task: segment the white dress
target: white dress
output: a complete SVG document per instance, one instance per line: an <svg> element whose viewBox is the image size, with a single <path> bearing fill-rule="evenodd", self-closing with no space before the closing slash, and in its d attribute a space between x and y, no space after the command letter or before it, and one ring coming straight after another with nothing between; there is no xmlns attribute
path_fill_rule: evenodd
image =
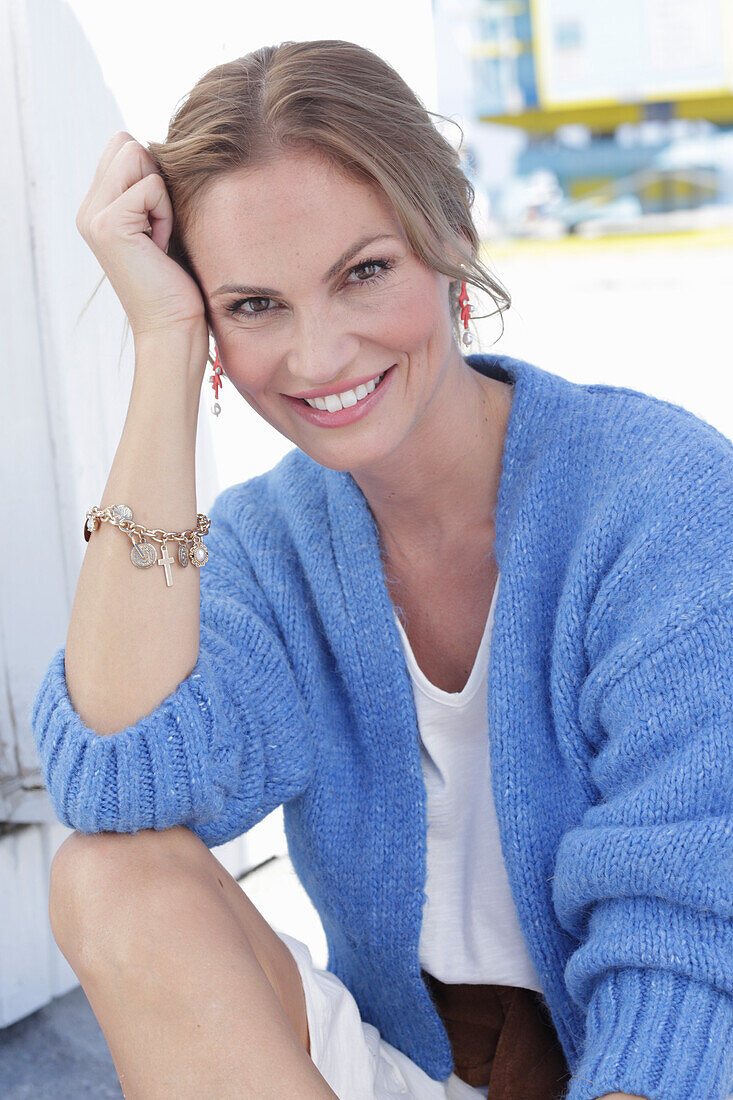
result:
<svg viewBox="0 0 733 1100"><path fill-rule="evenodd" d="M520 930L502 856L490 779L487 701L490 642L498 587L497 583L479 650L469 678L461 693L447 693L429 682L417 665L404 629L394 613L413 687L427 800L427 895L419 946L420 962L424 969L443 982L502 984L541 989ZM327 970L315 969L308 946L293 937L277 932L294 956L303 980L313 1062L340 1100L485 1100L489 1087L472 1087L454 1074L444 1081L434 1081L408 1057L385 1041L374 1026L361 1020L356 1001L341 980Z"/></svg>

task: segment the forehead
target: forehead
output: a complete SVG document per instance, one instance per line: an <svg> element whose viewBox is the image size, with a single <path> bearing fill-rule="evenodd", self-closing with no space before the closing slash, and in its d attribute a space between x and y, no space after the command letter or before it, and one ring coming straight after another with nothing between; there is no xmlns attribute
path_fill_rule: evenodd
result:
<svg viewBox="0 0 733 1100"><path fill-rule="evenodd" d="M232 257L236 252L240 268L247 254L256 259L298 255L306 249L312 253L315 246L330 253L334 248L345 247L355 239L373 229L404 235L392 206L379 188L345 172L336 165L312 154L287 153L268 163L252 169L240 169L218 177L210 184L199 201L187 241L194 264L204 281L223 266L230 267Z"/></svg>

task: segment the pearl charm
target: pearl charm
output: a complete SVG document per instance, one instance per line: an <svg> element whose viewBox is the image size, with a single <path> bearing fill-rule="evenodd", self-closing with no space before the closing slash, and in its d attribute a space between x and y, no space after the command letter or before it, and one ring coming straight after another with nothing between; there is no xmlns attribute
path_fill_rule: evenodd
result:
<svg viewBox="0 0 733 1100"><path fill-rule="evenodd" d="M199 568L203 566L208 559L208 550L203 542L197 542L189 551L189 559L192 564Z"/></svg>

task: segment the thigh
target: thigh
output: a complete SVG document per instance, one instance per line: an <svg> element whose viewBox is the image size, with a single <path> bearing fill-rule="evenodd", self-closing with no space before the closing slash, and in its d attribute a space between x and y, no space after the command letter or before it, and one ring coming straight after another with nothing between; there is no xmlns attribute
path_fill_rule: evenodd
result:
<svg viewBox="0 0 733 1100"><path fill-rule="evenodd" d="M69 908L79 912L78 907L68 905L69 895L75 891L89 898L88 888L93 881L96 896L109 881L112 899L118 891L121 875L133 893L138 886L143 901L147 885L164 881L167 875L180 889L183 875L190 876L190 890L203 889L213 891L234 915L306 1051L310 1054L310 1042L304 989L296 961L286 945L273 930L243 889L202 841L186 826L177 826L164 830L141 830L136 833L101 833L88 835L74 832L61 844L52 861L50 911L54 935L62 935L63 915Z"/></svg>
<svg viewBox="0 0 733 1100"><path fill-rule="evenodd" d="M306 1050L310 1055L311 1049L304 988L297 963L290 950L262 915L246 893L245 889L224 870L221 864L212 856L215 864L216 877L230 905L247 931L248 937L257 958Z"/></svg>

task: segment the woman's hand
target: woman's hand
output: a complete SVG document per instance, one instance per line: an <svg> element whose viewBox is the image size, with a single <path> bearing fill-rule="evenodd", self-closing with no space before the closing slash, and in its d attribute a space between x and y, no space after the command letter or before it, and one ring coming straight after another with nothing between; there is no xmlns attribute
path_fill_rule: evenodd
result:
<svg viewBox="0 0 733 1100"><path fill-rule="evenodd" d="M173 226L173 209L165 183L149 153L124 130L113 135L101 158L90 188L79 209L76 219L77 228L105 271L129 319L135 340L165 340L173 336L190 340L194 360L204 370L208 353L208 329L202 295L196 283L184 269L166 254Z"/></svg>

